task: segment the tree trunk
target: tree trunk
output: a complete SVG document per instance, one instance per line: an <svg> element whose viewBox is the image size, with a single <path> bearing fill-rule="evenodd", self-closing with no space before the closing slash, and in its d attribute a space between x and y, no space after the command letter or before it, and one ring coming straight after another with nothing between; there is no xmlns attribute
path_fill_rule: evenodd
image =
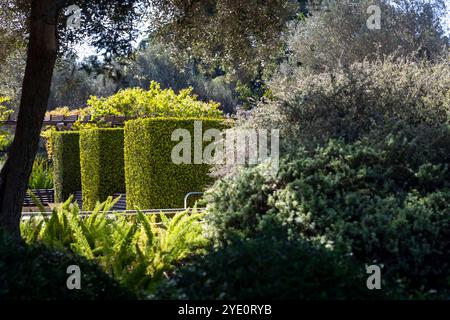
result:
<svg viewBox="0 0 450 320"><path fill-rule="evenodd" d="M16 239L20 239L20 231L19 227L23 200L27 189L28 182L35 156L38 150L41 129L47 106L50 90L53 71L57 56L57 17L54 0L31 0L30 35L28 46L26 68L22 87L22 93L17 125L14 139L6 162L0 174L0 226Z"/></svg>

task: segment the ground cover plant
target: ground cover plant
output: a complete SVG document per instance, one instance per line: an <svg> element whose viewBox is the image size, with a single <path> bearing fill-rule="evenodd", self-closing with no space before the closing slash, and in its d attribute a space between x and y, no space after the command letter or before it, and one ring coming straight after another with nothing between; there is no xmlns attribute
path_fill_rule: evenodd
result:
<svg viewBox="0 0 450 320"><path fill-rule="evenodd" d="M12 239L4 232L0 230L0 300L112 300L135 299L135 294L123 287L102 270L98 265L84 258L66 251L56 250L43 244L19 244ZM68 290L66 285L67 277L67 268L71 265L78 265L82 271L81 281L84 290Z"/></svg>
<svg viewBox="0 0 450 320"><path fill-rule="evenodd" d="M346 299L374 299L382 297L381 293L367 290L364 269L357 266L351 258L330 250L319 244L310 243L300 239L289 239L283 231L267 229L251 239L239 239L211 250L207 255L197 257L190 263L178 269L176 273L160 286L155 297L161 299L207 300L211 299L228 300L268 299L272 300L289 299L314 300L331 299L335 300Z"/></svg>

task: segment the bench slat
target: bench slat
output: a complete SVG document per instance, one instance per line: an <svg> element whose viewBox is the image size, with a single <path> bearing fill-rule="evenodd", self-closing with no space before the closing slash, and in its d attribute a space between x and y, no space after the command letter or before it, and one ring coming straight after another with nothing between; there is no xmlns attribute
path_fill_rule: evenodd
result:
<svg viewBox="0 0 450 320"><path fill-rule="evenodd" d="M38 190L33 190L31 191L41 203L45 206L49 205L54 203L54 189L40 189ZM114 211L122 211L126 210L126 194L118 193L112 195L114 199L121 197L117 203L116 203L112 209ZM23 206L26 207L32 207L36 206L31 197L28 193L27 193L24 199ZM74 193L74 198L78 205L81 211L82 209L82 191L78 191Z"/></svg>

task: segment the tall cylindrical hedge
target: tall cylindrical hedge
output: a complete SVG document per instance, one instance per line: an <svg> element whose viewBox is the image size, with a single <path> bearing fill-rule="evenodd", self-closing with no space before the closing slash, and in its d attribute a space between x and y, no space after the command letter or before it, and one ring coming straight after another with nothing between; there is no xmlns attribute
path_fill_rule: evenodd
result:
<svg viewBox="0 0 450 320"><path fill-rule="evenodd" d="M125 172L127 196L127 209L183 208L184 197L188 192L203 191L211 181L209 174L210 164L175 164L172 160L172 149L181 142L172 140L172 134L176 129L186 130L192 138L192 148L194 144L194 121L201 121L203 133L208 129L225 129L225 121L218 119L187 119L165 118L155 118L151 119L140 119L128 121L125 126ZM194 150L192 149L192 158L194 157ZM204 147L210 143L203 143Z"/></svg>
<svg viewBox="0 0 450 320"><path fill-rule="evenodd" d="M79 132L73 131L68 131L66 132L57 132L53 133L52 141L53 145L53 159L54 177L55 203L63 202L77 191L81 190L80 156L79 145Z"/></svg>
<svg viewBox="0 0 450 320"><path fill-rule="evenodd" d="M80 148L81 170L82 189L83 201L83 210L93 210L97 202L102 202L106 200L108 196L112 196L116 193L125 193L124 164L124 132L123 128L96 128L94 129L82 130L80 133Z"/></svg>

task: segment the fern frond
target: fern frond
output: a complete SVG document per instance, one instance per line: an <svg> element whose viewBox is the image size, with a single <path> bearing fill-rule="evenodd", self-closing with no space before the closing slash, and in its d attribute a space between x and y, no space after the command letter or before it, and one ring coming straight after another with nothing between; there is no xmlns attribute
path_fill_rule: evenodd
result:
<svg viewBox="0 0 450 320"><path fill-rule="evenodd" d="M42 213L46 212L46 210L43 204L42 203L31 190L28 190L28 194L29 194L32 200L32 201L40 211Z"/></svg>

